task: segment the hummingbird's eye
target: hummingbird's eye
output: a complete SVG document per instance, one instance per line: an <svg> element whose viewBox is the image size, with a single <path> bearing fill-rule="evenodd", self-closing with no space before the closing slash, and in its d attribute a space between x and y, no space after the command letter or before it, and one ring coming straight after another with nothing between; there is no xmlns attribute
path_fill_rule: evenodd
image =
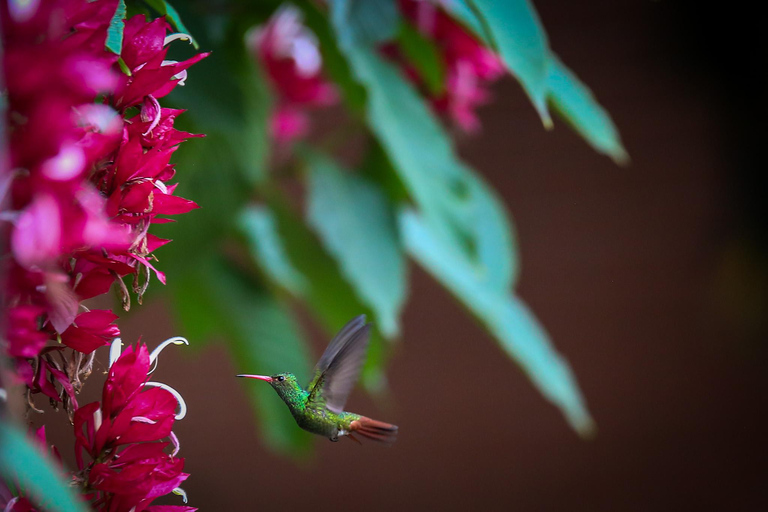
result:
<svg viewBox="0 0 768 512"><path fill-rule="evenodd" d="M280 374L277 378L278 381L283 382L285 380L285 376L281 375Z"/></svg>

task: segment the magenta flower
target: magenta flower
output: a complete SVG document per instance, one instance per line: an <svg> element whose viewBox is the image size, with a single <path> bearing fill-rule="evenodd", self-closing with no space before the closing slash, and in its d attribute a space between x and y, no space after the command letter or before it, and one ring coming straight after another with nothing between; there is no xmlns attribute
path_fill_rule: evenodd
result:
<svg viewBox="0 0 768 512"><path fill-rule="evenodd" d="M163 17L148 23L143 15L136 15L125 22L124 41L121 56L131 74L123 78L115 93L115 106L123 110L142 101L149 95L156 99L165 96L179 84L183 85L187 68L206 57L208 53L199 54L181 63L164 59L168 50L164 46L175 38L166 38L166 32L170 27Z"/></svg>
<svg viewBox="0 0 768 512"><path fill-rule="evenodd" d="M91 403L78 409L74 417L76 441L76 459L86 494L97 510L116 512L164 510L149 504L157 497L174 492L183 494L179 486L189 475L183 472L184 459L176 457L179 449L178 440L172 431L174 420L183 418L187 407L177 392L163 384L147 382L147 375L160 350L171 343L187 343L183 338L173 338L163 343L150 355L145 345L130 346L118 358L120 339L114 341L111 355L112 363L103 390L102 401ZM176 507L168 510L197 510L189 507Z"/></svg>
<svg viewBox="0 0 768 512"><path fill-rule="evenodd" d="M61 341L67 346L85 354L89 354L99 347L108 345L110 341L120 335L119 328L113 323L118 317L113 312L106 310L93 310L81 314L76 317L72 325L61 334Z"/></svg>
<svg viewBox="0 0 768 512"><path fill-rule="evenodd" d="M166 45L183 35L166 36L169 26L163 19L148 22L143 15L126 20L121 57L129 72L118 66L118 57L105 49L108 28L118 6L118 0L35 0L0 5L2 61L8 148L2 171L3 221L10 223L0 236L10 256L0 261L0 269L6 277L2 288L4 343L16 372L9 377L26 384L28 407L37 410L32 395L41 392L56 408L60 403L76 426L76 457L79 471L74 477L95 509L107 511L192 511L188 506L150 506L154 498L173 492L185 495L178 485L189 476L183 472L184 460L177 457L179 445L171 426L185 415L186 406L179 393L165 385L147 381L147 375L160 350L170 343L187 343L179 338L170 339L149 355L144 344L128 350L121 358L117 315L108 310L88 310L80 301L105 293L116 282L127 310L131 297L122 277L133 275L133 289L140 303L152 272L165 284L165 275L154 267L153 251L168 242L149 233L152 224L173 221L169 217L198 208L194 202L175 195L175 168L169 161L181 142L195 135L176 130L173 125L181 110L162 108L157 100L185 81L188 67L208 55L203 53L181 63L166 60ZM101 401L80 408L75 396L92 370L95 350L113 341L109 373ZM0 487L0 502L5 510L34 510L24 496L6 496Z"/></svg>
<svg viewBox="0 0 768 512"><path fill-rule="evenodd" d="M292 6L282 6L270 19L267 24L250 31L247 37L247 45L252 54L262 65L270 81L277 96L277 105L271 121L271 131L276 140L283 143L302 137L307 133L309 124L306 112L308 108L332 105L338 101L338 95L334 86L322 77L322 60L315 36L303 25L300 11Z"/></svg>
<svg viewBox="0 0 768 512"><path fill-rule="evenodd" d="M446 79L443 93L439 96L431 98L433 106L437 111L448 115L459 127L468 132L475 132L481 127L474 109L490 100L490 95L486 85L504 75L506 69L500 58L470 34L439 7L430 2L421 0L400 0L399 4L404 15L413 22L424 35L434 41L441 53L446 71ZM416 73L408 73L412 79L416 77Z"/></svg>
<svg viewBox="0 0 768 512"><path fill-rule="evenodd" d="M27 304L44 310L37 322L40 335L27 334L28 346L22 347L23 336L15 336L13 352L30 359L43 349L42 334L53 340L60 333L64 344L86 354L115 336L113 325L72 325L79 311L79 301L105 293L117 280L127 309L130 303L129 291L119 278L133 274L133 289L140 303L152 271L163 284L166 277L152 265L152 251L166 242L148 233L151 224L171 221L167 217L198 208L194 202L174 195L175 185L168 184L176 172L169 160L180 143L194 135L173 129L174 119L183 111L161 108L156 100L184 82L187 67L208 55L204 53L179 64L165 59L167 43L180 36L165 37L169 26L162 18L149 23L143 15L126 20L122 57L132 73L125 76L117 65L117 57L104 49L108 25L117 7L117 0L53 0L41 4L21 18L2 10L4 56L3 73L7 80L10 167L18 171L10 178L10 205L15 221L8 241L14 258L2 264L9 278L5 292L7 303ZM128 118L126 108L141 104L140 114ZM95 103L98 97L106 97L107 103Z"/></svg>

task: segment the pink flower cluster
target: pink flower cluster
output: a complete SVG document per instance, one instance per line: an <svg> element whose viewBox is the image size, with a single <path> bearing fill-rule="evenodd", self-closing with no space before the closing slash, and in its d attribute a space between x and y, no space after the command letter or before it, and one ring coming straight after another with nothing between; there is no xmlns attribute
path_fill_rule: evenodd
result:
<svg viewBox="0 0 768 512"><path fill-rule="evenodd" d="M270 19L266 24L251 31L247 37L247 45L253 56L261 63L277 97L277 104L271 120L271 134L279 143L287 143L295 139L305 136L309 128L309 121L306 110L310 108L332 105L338 101L338 96L334 86L322 77L322 59L315 36L303 25L300 11L292 6L282 6Z"/></svg>
<svg viewBox="0 0 768 512"><path fill-rule="evenodd" d="M49 341L57 341L81 354L89 354L119 334L112 311L86 311L80 301L105 293L116 281L127 310L131 298L122 278L132 275L132 287L140 302L152 271L162 283L166 276L154 269L152 251L167 242L147 232L151 224L171 221L164 216L184 213L198 206L194 202L174 195L175 185L166 184L176 173L169 161L178 144L193 135L173 129L174 120L182 111L160 107L157 100L185 80L187 68L207 55L201 54L181 63L165 60L168 25L164 18L149 22L141 15L126 20L121 56L124 72L118 64L118 57L105 49L107 30L118 5L118 0L54 0L30 3L29 10L11 9L6 1L1 7L4 58L2 73L6 80L8 153L0 183L4 201L3 219L12 221L12 228L3 225L3 246L10 247L12 258L4 258L1 269L6 278L2 295L7 353L16 358L17 372L31 390L61 400L81 372L78 362L52 357L45 348ZM57 393L53 383L60 382L62 390ZM51 348L60 352L61 344Z"/></svg>
<svg viewBox="0 0 768 512"><path fill-rule="evenodd" d="M92 367L94 351L121 335L113 311L87 309L81 301L106 293L116 282L126 310L130 307L130 291L123 279L127 277L139 303L153 273L164 283L165 276L153 267L153 250L168 242L149 233L151 224L173 221L167 216L186 213L198 205L174 194L172 155L180 143L194 135L174 129L174 121L182 111L160 107L158 100L185 81L187 68L208 55L203 53L183 62L166 60L167 44L184 35L171 35L165 18L149 21L142 15L125 20L120 57L104 49L108 31L119 0L34 0L30 2L1 2L0 11L2 60L0 66L6 111L1 127L8 146L0 156L0 245L6 253L0 263L3 351L14 360L17 378L27 386L29 405L35 407L29 395L39 392L64 405L77 427L77 459L80 471L74 476L96 509L107 511L190 511L189 507L150 507L153 498L175 490L186 477L182 459L177 458L178 443L171 430L180 396L167 386L146 382L151 357L144 345L129 350L112 365L101 402L80 408L75 397ZM31 510L31 504L21 495L7 499L6 510ZM175 448L168 454L163 439L168 437Z"/></svg>
<svg viewBox="0 0 768 512"><path fill-rule="evenodd" d="M502 76L507 70L498 56L483 45L434 2L427 0L399 0L399 5L402 13L424 36L433 41L441 55L445 70L445 80L442 93L438 95L426 92L435 110L450 117L465 132L475 132L480 129L480 123L475 112L476 108L490 100L490 95L486 85ZM427 90L417 72L403 63L408 77L423 89ZM390 46L385 49L386 53L402 61L396 48Z"/></svg>
<svg viewBox="0 0 768 512"><path fill-rule="evenodd" d="M146 382L151 362L147 347L140 343L136 348L130 347L112 364L105 383L101 403L94 402L79 408L74 417L78 482L95 509L112 512L189 512L197 509L185 506L149 506L155 498L179 490L179 486L189 475L183 472L184 459L175 457L179 450L178 440L171 430L176 417L177 398L165 388Z"/></svg>

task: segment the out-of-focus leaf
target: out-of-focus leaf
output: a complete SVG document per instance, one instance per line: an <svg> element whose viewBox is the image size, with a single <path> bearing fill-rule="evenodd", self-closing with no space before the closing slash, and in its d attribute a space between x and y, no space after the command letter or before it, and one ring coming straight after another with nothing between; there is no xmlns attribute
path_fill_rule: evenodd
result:
<svg viewBox="0 0 768 512"><path fill-rule="evenodd" d="M621 142L619 134L607 111L599 105L589 88L578 79L560 60L557 56L551 55L547 82L548 98L554 107L594 149L609 156L618 164L626 164L630 160Z"/></svg>
<svg viewBox="0 0 768 512"><path fill-rule="evenodd" d="M206 138L189 140L174 154L179 185L174 194L193 199L201 208L188 213L180 222L153 226L152 232L161 237L175 240L156 251L171 282L173 276L194 270L197 261L217 250L224 239L234 233L235 227L231 221L236 218L249 196L249 190L230 140L220 134L212 133ZM186 113L179 118L180 122Z"/></svg>
<svg viewBox="0 0 768 512"><path fill-rule="evenodd" d="M588 435L593 429L593 423L571 370L566 361L555 350L543 329L523 303L508 290L502 291L488 286L470 262L449 242L442 238L414 211L406 209L400 215L401 230L408 253L445 286L475 315L480 319L511 357L515 359L544 396L559 407L572 427L582 435Z"/></svg>
<svg viewBox="0 0 768 512"><path fill-rule="evenodd" d="M251 250L262 270L279 284L295 295L301 295L308 285L304 276L294 268L289 259L280 237L272 211L262 205L253 205L246 208L240 218L240 224L249 242Z"/></svg>
<svg viewBox="0 0 768 512"><path fill-rule="evenodd" d="M432 96L441 96L445 86L445 65L434 41L426 38L410 23L401 23L397 41L400 49L410 65L417 71L421 79Z"/></svg>
<svg viewBox="0 0 768 512"><path fill-rule="evenodd" d="M341 45L371 45L391 40L396 35L400 18L399 10L395 0L332 0L332 11L333 22L336 27L343 27L337 32Z"/></svg>
<svg viewBox="0 0 768 512"><path fill-rule="evenodd" d="M191 36L190 32L182 21L180 16L171 4L164 0L145 0L150 6L162 15L164 15L171 24L178 32L186 34L190 36L190 41L196 49L200 48L198 44Z"/></svg>
<svg viewBox="0 0 768 512"><path fill-rule="evenodd" d="M554 53L548 51L546 58L546 101L596 150L611 157L618 165L626 165L629 161L629 157L621 142L619 134L608 113L596 100L587 86L580 81L571 70L566 67ZM492 45L494 41L485 18L478 17L479 11L473 5L484 0L458 0L449 4L450 11L471 30L487 44Z"/></svg>
<svg viewBox="0 0 768 512"><path fill-rule="evenodd" d="M546 103L548 63L549 52L548 41L537 14L528 0L463 0L469 6L469 10L477 14L481 24L511 72L515 75L525 90L546 126L552 126ZM466 14L466 10L461 10L456 14Z"/></svg>
<svg viewBox="0 0 768 512"><path fill-rule="evenodd" d="M371 139L370 143L364 158L359 166L359 170L363 176L376 183L387 196L391 204L398 204L409 200L409 195L407 190L396 171L393 167L388 156L376 139Z"/></svg>
<svg viewBox="0 0 768 512"><path fill-rule="evenodd" d="M316 237L279 197L272 197L268 202L278 222L278 229L288 254L290 260L298 271L305 276L309 285L302 294L311 311L325 328L329 338L351 319L362 313L367 313L371 319L372 310L361 303L352 287L342 276L337 264L331 256L327 254ZM362 374L362 381L366 388L373 391L382 390L385 386L385 379L383 369L386 353L378 324L374 324L374 329L369 350Z"/></svg>
<svg viewBox="0 0 768 512"><path fill-rule="evenodd" d="M267 167L271 141L269 128L272 111L272 95L263 72L258 65L252 64L244 73L242 78L244 127L238 135L241 142L235 150L238 156L246 178L252 185L263 184L267 177Z"/></svg>
<svg viewBox="0 0 768 512"><path fill-rule="evenodd" d="M63 472L21 431L3 418L0 422L0 476L13 482L28 496L45 511L54 512L85 512L87 508L81 501L79 497L64 479Z"/></svg>
<svg viewBox="0 0 768 512"><path fill-rule="evenodd" d="M253 373L272 374L285 371L295 373L301 382L308 381L311 364L307 348L295 320L282 304L262 286L255 282L252 277L220 259L210 259L199 271L197 294L204 295L214 309L206 314L225 319L218 329L221 338L226 340L233 353L239 373ZM268 385L249 381L243 383L247 388L255 406L257 418L268 445L277 450L298 455L305 454L311 442L310 436L299 428L287 408Z"/></svg>
<svg viewBox="0 0 768 512"><path fill-rule="evenodd" d="M111 20L108 28L107 37L105 45L107 49L117 55L120 55L122 49L124 26L124 20L126 17L126 6L124 0L119 0L116 11Z"/></svg>
<svg viewBox="0 0 768 512"><path fill-rule="evenodd" d="M472 170L459 161L444 130L410 84L409 85L392 65L382 60L372 49L359 45L342 47L355 74L368 90L367 121L406 187L434 228L440 230L446 238L453 238L455 246L462 246L489 282L502 289L508 289L516 278L518 265L513 240L512 229L503 206L490 189Z"/></svg>
<svg viewBox="0 0 768 512"><path fill-rule="evenodd" d="M310 224L315 230L328 251L337 261L343 274L352 285L363 302L370 306L375 312L379 327L386 337L395 337L399 332L399 316L406 292L406 267L396 228L395 215L384 194L371 183L359 176L339 168L334 162L317 153L308 153L307 160L309 168L307 217Z"/></svg>

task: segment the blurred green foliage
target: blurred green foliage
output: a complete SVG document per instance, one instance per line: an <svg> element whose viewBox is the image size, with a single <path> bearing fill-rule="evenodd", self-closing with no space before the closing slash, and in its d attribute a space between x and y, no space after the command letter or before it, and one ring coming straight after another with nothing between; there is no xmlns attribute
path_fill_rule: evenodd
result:
<svg viewBox="0 0 768 512"><path fill-rule="evenodd" d="M325 5L308 0L294 2L318 40L326 76L338 86L346 112L338 131L290 153L276 151L268 130L275 94L244 42L249 29L265 22L283 2L272 0L193 0L178 4L178 13L153 1L142 4L170 17L179 29L182 19L202 50L213 54L192 69L185 87L177 88L169 100L189 112L179 118L178 127L207 136L184 144L175 159L179 173L179 195L193 199L202 207L177 224L158 226L157 233L175 240L158 252L169 278L167 289L183 334L192 340L215 339L230 346L240 371L268 373L289 370L307 377L312 358L294 315L298 303L330 334L355 315L368 312L375 325L374 339L362 380L369 389L381 389L390 343L400 335L400 314L408 291L406 256L422 266L480 320L548 400L554 402L577 432L589 433L592 422L572 372L531 312L513 292L519 265L513 227L505 207L483 177L458 158L449 135L416 88L377 49L382 42L396 45L430 90L440 91L446 71L432 42L408 25L392 0L331 0ZM466 0L451 2L452 15L499 54L531 100L546 126L550 126L549 107L559 114L597 150L623 163L627 158L614 125L587 88L554 56L534 8L525 0ZM265 438L271 447L299 454L308 443L277 400L264 400L268 387L248 386ZM340 158L350 134L363 151L361 158ZM193 49L174 48L184 59Z"/></svg>

